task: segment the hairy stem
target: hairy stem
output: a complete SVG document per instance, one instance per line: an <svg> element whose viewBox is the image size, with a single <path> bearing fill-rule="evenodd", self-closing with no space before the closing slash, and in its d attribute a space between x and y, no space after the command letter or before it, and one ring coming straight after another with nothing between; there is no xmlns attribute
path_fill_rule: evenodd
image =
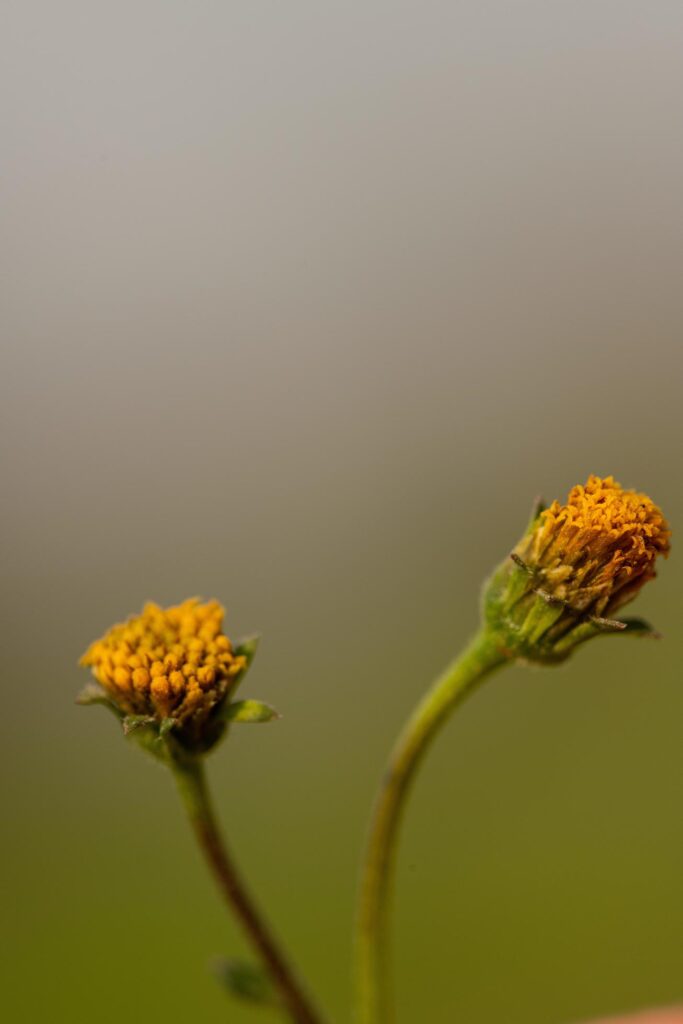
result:
<svg viewBox="0 0 683 1024"><path fill-rule="evenodd" d="M356 1024L388 1024L393 1018L388 979L388 922L391 879L401 815L412 779L429 744L449 714L488 674L505 663L506 659L484 631L477 635L465 651L448 666L413 712L393 748L374 806L360 884L356 928Z"/></svg>
<svg viewBox="0 0 683 1024"><path fill-rule="evenodd" d="M267 970L290 1019L297 1024L321 1024L322 1019L312 1005L279 947L263 917L251 898L220 834L209 795L203 764L200 758L173 759L172 768L195 835L212 873L226 901L236 915Z"/></svg>

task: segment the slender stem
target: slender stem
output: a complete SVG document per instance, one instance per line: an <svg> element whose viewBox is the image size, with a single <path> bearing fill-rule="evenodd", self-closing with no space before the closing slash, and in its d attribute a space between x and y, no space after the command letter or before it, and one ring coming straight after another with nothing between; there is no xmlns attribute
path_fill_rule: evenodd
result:
<svg viewBox="0 0 683 1024"><path fill-rule="evenodd" d="M356 1024L386 1024L394 1018L388 988L388 952L387 931L391 878L399 825L408 790L417 768L431 740L450 713L490 672L504 664L506 660L486 633L481 632L462 654L453 661L436 681L410 717L393 748L374 806L360 885L356 929Z"/></svg>
<svg viewBox="0 0 683 1024"><path fill-rule="evenodd" d="M278 946L264 919L252 900L220 834L208 790L203 764L201 758L173 758L172 768L196 837L202 851L225 899L239 919L251 942L259 954L278 992L290 1019L298 1024L320 1024L322 1019L313 1007Z"/></svg>

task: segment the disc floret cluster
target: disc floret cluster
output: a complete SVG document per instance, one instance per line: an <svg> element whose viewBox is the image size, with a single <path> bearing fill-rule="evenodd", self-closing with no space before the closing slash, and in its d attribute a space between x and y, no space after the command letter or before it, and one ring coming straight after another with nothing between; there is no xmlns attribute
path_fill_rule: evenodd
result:
<svg viewBox="0 0 683 1024"><path fill-rule="evenodd" d="M663 514L647 495L624 488L611 477L590 476L585 484L573 487L565 504L554 501L550 507L538 509L525 535L495 574L486 592L485 609L490 629L499 634L503 649L528 660L551 662L564 659L576 644L605 631L636 630L636 623L612 619L616 612L635 597L645 583L654 577L656 557L669 554L670 531Z"/></svg>
<svg viewBox="0 0 683 1024"><path fill-rule="evenodd" d="M236 650L222 628L224 609L215 599L204 603L195 597L174 606L163 608L154 603L145 604L142 613L112 627L89 647L81 660L82 665L89 667L110 703L124 719L137 725L155 723L175 730L175 735L193 743L208 736L220 710L248 667L249 656L240 649Z"/></svg>
<svg viewBox="0 0 683 1024"><path fill-rule="evenodd" d="M541 513L538 524L519 545L516 552L522 561L541 572L551 594L583 612L589 610L597 616L611 615L630 600L647 581L655 576L655 561L658 555L668 555L670 543L670 531L661 511L647 495L625 489L611 477L590 476L586 484L573 487L564 506L557 501Z"/></svg>

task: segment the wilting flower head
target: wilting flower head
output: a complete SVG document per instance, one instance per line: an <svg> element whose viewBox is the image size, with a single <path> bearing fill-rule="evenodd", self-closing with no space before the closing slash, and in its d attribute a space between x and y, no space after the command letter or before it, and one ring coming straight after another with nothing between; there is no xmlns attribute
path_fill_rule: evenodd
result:
<svg viewBox="0 0 683 1024"><path fill-rule="evenodd" d="M127 726L160 728L173 734L185 747L197 749L212 745L224 729L226 700L248 667L253 645L235 649L221 628L225 609L216 601L202 602L194 598L165 609L153 603L146 604L142 613L114 626L90 646L81 659L81 664L90 667L103 692L101 698L116 710ZM90 690L82 702L92 702L98 698Z"/></svg>
<svg viewBox="0 0 683 1024"><path fill-rule="evenodd" d="M549 508L540 510L510 557L495 573L484 597L488 625L499 633L503 646L513 655L544 662L563 660L575 645L605 630L646 629L642 623L614 621L611 617L637 594L643 585L655 576L655 562L658 555L668 556L671 532L660 510L646 495L622 488L613 478L590 476L586 484L573 487L564 506L555 501Z"/></svg>

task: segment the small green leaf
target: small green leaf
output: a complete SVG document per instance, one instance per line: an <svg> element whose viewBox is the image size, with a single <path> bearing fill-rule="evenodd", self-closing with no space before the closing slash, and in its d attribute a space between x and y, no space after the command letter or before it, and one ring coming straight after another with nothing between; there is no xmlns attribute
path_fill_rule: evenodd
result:
<svg viewBox="0 0 683 1024"><path fill-rule="evenodd" d="M240 723L263 723L281 718L280 714L270 705L261 701L250 699L245 699L228 704L223 711L223 716L226 721Z"/></svg>
<svg viewBox="0 0 683 1024"><path fill-rule="evenodd" d="M122 713L110 699L104 690L95 683L90 683L85 686L76 699L76 703L81 706L100 705L104 706L113 713L120 719L123 717Z"/></svg>
<svg viewBox="0 0 683 1024"><path fill-rule="evenodd" d="M635 617L629 617L622 620L625 629L622 631L628 635L652 639L661 639L661 635L650 623L643 619Z"/></svg>
<svg viewBox="0 0 683 1024"><path fill-rule="evenodd" d="M263 969L258 966L248 963L228 958L219 960L215 963L214 970L219 981L229 990L232 995L244 1000L262 1005L274 1005L276 1000L272 984Z"/></svg>

